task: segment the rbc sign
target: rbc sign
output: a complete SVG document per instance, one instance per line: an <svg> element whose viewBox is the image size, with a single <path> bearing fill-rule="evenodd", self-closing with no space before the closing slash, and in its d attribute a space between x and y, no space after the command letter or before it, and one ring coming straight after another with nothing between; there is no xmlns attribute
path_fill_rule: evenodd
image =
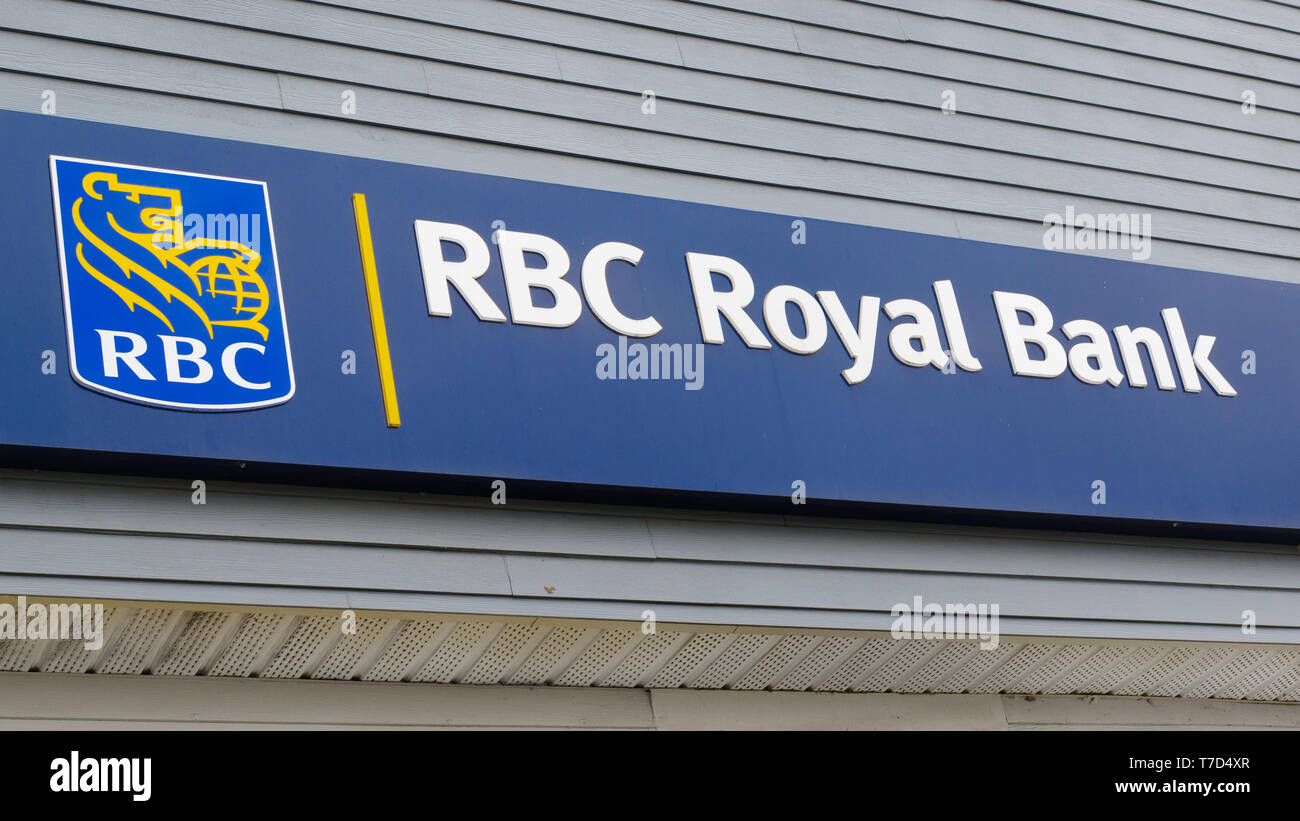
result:
<svg viewBox="0 0 1300 821"><path fill-rule="evenodd" d="M395 477L532 480L599 496L599 488L743 496L786 509L797 480L812 501L949 510L980 524L983 514L1065 516L1068 527L1161 528L1267 529L1250 538L1290 539L1300 532L1300 426L1300 357L1294 356L1300 291L1295 284L810 219L806 244L793 243L789 216L0 110L0 163L10 195L0 199L7 290L0 306L12 367L0 368L0 448L62 452L115 454L150 465L157 456L346 471L383 471ZM627 373L658 350L702 346L708 379L690 391L675 380L599 378L620 337L628 338ZM36 350L63 351L58 335L66 333L68 380L34 364ZM352 350L365 365L371 338L377 367L338 368L332 352ZM293 346L311 357L291 364L285 314L293 318ZM388 425L388 392L401 401L401 425Z"/></svg>
<svg viewBox="0 0 1300 821"><path fill-rule="evenodd" d="M61 261L65 316L72 376L82 386L119 398L166 408L206 411L250 410L286 402L294 394L294 379L266 185L261 182L52 156L50 161Z"/></svg>

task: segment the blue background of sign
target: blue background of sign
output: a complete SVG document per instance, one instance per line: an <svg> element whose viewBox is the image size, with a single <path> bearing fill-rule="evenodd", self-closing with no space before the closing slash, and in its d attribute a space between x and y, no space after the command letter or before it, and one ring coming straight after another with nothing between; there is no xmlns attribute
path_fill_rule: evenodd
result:
<svg viewBox="0 0 1300 821"><path fill-rule="evenodd" d="M1294 285L807 219L807 245L791 244L791 217L23 114L0 114L6 195L0 202L6 289L0 312L7 356L0 374L0 441L6 444L484 477L789 497L792 481L803 480L812 499L1300 529L1300 443L1295 424L1300 367L1293 324L1300 315L1300 289ZM50 153L268 182L298 391L287 404L246 412L199 414L134 405L82 389L68 375L48 169ZM761 324L761 296L777 283L836 290L855 318L858 295L916 298L935 308L931 282L951 278L981 372L948 374L902 365L888 351L889 320L881 314L872 375L851 387L839 375L851 363L832 331L821 352L808 356L747 348L724 322L726 345L704 347L704 389L688 392L679 381L603 381L596 378L597 346L618 340L586 307L576 326L558 329L480 322L456 293L452 318L428 317L413 228L415 218L460 223L490 237L493 222L555 238L571 255L575 285L582 256L597 243L616 239L645 249L639 267L610 267L615 301L628 316L654 314L665 327L651 342L701 341L684 256L686 250L734 257L750 270L758 293L749 313ZM1033 294L1051 307L1057 325L1074 318L1163 329L1159 311L1178 306L1189 336L1217 335L1212 359L1240 394L1235 399L1202 393L1085 385L1068 372L1056 379L1016 377L1011 372L990 294L996 289ZM367 193L402 418L399 430L385 427L350 197ZM494 245L492 266L480 281L503 310L509 310ZM1239 358L1245 348L1257 352L1258 375L1242 375ZM40 353L59 352L59 375L41 375ZM357 351L357 375L340 373L343 350ZM1092 482L1107 482L1107 505L1092 505Z"/></svg>

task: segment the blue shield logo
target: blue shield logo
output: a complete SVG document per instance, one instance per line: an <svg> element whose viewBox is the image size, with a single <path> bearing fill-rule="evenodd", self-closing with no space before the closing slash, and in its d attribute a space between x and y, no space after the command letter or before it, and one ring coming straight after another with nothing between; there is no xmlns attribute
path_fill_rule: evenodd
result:
<svg viewBox="0 0 1300 821"><path fill-rule="evenodd" d="M284 403L294 394L294 379L267 190L262 182L53 156L51 162L71 374L81 386L123 399L165 408L208 411L246 410Z"/></svg>

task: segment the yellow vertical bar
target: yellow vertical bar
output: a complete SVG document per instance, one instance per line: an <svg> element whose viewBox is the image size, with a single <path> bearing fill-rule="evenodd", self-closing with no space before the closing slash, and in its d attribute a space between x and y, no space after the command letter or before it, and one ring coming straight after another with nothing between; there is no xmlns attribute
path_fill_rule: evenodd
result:
<svg viewBox="0 0 1300 821"><path fill-rule="evenodd" d="M394 429L400 426L400 417L389 348L388 338L382 305L365 194L354 193L352 198L366 291L377 359L383 401L387 426Z"/></svg>

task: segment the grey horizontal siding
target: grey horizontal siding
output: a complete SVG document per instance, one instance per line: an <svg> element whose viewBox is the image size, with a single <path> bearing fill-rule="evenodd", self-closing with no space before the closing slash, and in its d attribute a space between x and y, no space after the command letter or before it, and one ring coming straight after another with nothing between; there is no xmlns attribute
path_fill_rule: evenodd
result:
<svg viewBox="0 0 1300 821"><path fill-rule="evenodd" d="M87 534L45 530L0 528L0 561L8 573L251 584L266 586L484 594L504 596L511 592L501 556L459 551L413 551L373 547L363 551L332 544L254 542L230 539L165 539L138 535Z"/></svg>
<svg viewBox="0 0 1300 821"><path fill-rule="evenodd" d="M513 52L529 53L517 40L503 37L449 47L470 35L445 26L421 25L422 37L390 37L373 26L361 26L359 21L375 17L331 8L303 22L292 6L269 2L248 16L234 8L222 13L208 12L213 18L313 38L310 50L282 45L268 52L264 38L242 34L239 46L226 45L211 26L200 26L183 17L165 24L150 16L110 10L81 14L56 5L42 5L35 15L24 14L15 25L83 37L100 37L137 48L153 48L161 41L178 44L173 49L187 56L230 60L330 78L366 81L366 77L345 73L362 58L340 59L339 49L316 43L350 43L370 54L374 65L365 73L372 80L387 73L383 51L554 78L560 65L568 82L609 83L607 68L620 64L641 81L618 89L638 93L654 78L660 95L734 108L745 100L758 100L749 110L817 120L837 116L838 101L830 99L799 101L795 96L764 101L752 93L735 95L735 72L743 70L773 82L791 83L806 75L815 88L820 76L829 91L901 100L933 114L942 86L910 74L856 66L826 66L796 55L728 49L721 42L679 37L679 49L686 54L698 46L701 65L711 71L732 70L731 85L719 85L714 77L699 77L699 71L643 76L652 67L622 57L618 44L604 46L619 59L602 61L595 72L583 71L583 56L593 52L558 48L549 55L536 54L519 66ZM1096 114L1069 96L1077 93L1077 75L1056 70L1044 85L1068 96L1045 101L1018 94L1004 95L1010 105L993 109L993 115L1013 120L1043 116L1087 128ZM1141 112L1160 112L1159 98L1131 97L1136 85L1112 81L1095 96L1112 107L1119 100L1136 126L1122 136L1139 141L1153 130L1152 118ZM1243 120L1236 105L1190 99L1183 95L1164 95L1173 99L1163 107L1180 116L1200 113L1239 128ZM1245 143L1235 153L1270 164L1277 152L1269 142ZM1189 150L1224 151L1238 135L1216 134L1211 129L1202 143L1185 147ZM396 72L390 87L412 90L408 70ZM1265 112L1250 121L1252 132L1239 134L1248 140L1270 119ZM1051 107L1055 102L1072 103L1080 117L1070 118ZM731 90L701 100L695 85ZM1297 123L1289 123L1278 132L1294 141L1297 136ZM132 25L103 30L114 14ZM1007 81L1023 76L1024 68L1011 66ZM964 56L947 52L944 63ZM985 66L980 77L987 86L990 80ZM507 103L521 98L502 95L498 99ZM498 60L497 52L511 51L511 56ZM963 106L963 111L976 114L980 109ZM796 101L793 106L780 105L783 99ZM990 139L985 146L1004 145ZM981 95L978 105L989 104ZM675 49L672 64L680 59ZM156 36L160 25L165 36Z"/></svg>
<svg viewBox="0 0 1300 821"><path fill-rule="evenodd" d="M920 232L1031 246L1041 241L1042 228L1038 220L1014 220L977 211L966 212L896 201L881 201L848 195L673 172L662 167L598 161L588 157L552 154L541 164L536 151L507 145L470 141L421 132L394 130L377 139L370 128L350 120L304 119L282 111L263 110L232 103L159 96L154 93L68 81L52 83L49 78L0 71L0 106L17 109L28 108L52 84L58 89L61 113L85 119L126 121L134 125L319 150L326 147L336 152L612 190L632 190L648 195L699 201L815 218L838 220ZM1256 254L1212 246L1160 242L1152 259L1163 264L1294 281L1298 278L1294 260L1274 254ZM1051 209L1060 212L1065 201L1057 201ZM1127 252L1107 252L1122 259ZM610 186L611 177L617 177L620 185Z"/></svg>
<svg viewBox="0 0 1300 821"><path fill-rule="evenodd" d="M639 623L644 608L653 606L659 625L666 630L673 624L839 629L889 631L894 619L886 612L634 602L588 599L532 598L211 583L44 575L0 574L0 589L8 594L73 599L111 599L128 601L370 610L396 612L591 619ZM1300 629L1262 624L1256 634L1244 635L1236 625L1083 619L1043 619L1003 615L999 620L1001 636L1126 639L1138 641L1161 640L1211 641L1287 645L1300 644Z"/></svg>
<svg viewBox="0 0 1300 821"><path fill-rule="evenodd" d="M1212 18L1242 22L1273 28L1286 32L1300 33L1300 8L1270 0L1239 0L1230 4L1215 0L1151 0L1152 3L1170 7L1180 11L1195 11Z"/></svg>
<svg viewBox="0 0 1300 821"><path fill-rule="evenodd" d="M836 159L871 168L865 173L914 172L947 178L935 181L942 191L929 197L945 197L965 178L1069 197L1086 190L1099 199L1137 204L1145 208L1179 209L1206 191L1202 185L1152 176L1116 175L1114 170L1022 155L1011 162L1000 152L688 104L665 108L661 117L647 118L639 112L639 99L620 92L575 87L564 83L511 76L460 67L430 64L426 70L432 95L480 105L466 111L467 122L457 122L441 103L426 96L374 95L379 107L368 116L388 124L411 128L435 121L449 133L481 137L504 132L513 145L531 139L541 148L558 152L568 147L571 120L684 139L655 141L654 146L669 157L652 155L643 160L666 167L689 162L692 150L702 153L706 166L689 168L699 174L707 168L741 179L742 169L777 165L775 158L764 161L744 148L774 149L790 156L781 165L789 174L772 182L831 190L823 179L844 180L845 168L827 167L826 160ZM1273 239L1283 241L1294 233L1288 209L1279 209L1279 198L1300 205L1300 188L1292 187L1284 196L1223 189L1196 213L1288 228ZM337 106L338 84L288 75L280 82L285 107L333 116ZM599 140L593 126L591 143L579 149L609 159L639 160L625 133L610 130L607 140ZM485 110L482 105L498 105L501 98L520 101L512 110L544 116L561 134L549 141L541 139L546 127L534 118ZM890 190L901 190L905 176L878 181ZM925 202L927 194L902 192L909 202ZM1008 195L1027 201L1036 195L1027 190ZM867 192L840 191L884 198L884 190ZM522 133L513 137L509 123L516 121ZM1296 182L1294 173L1270 175Z"/></svg>
<svg viewBox="0 0 1300 821"><path fill-rule="evenodd" d="M718 40L864 65L907 65L922 73L943 73L981 64L971 58L994 58L1017 72L1012 82L1039 66L1055 69L1059 78L1071 72L1070 91L1096 77L1120 80L1127 86L1143 85L1216 99L1239 102L1243 79L1270 101L1269 107L1294 113L1300 109L1300 88L1295 87L1295 60L1183 37L1175 37L1159 31L1135 31L1133 27L994 0L965 0L956 4L933 0L900 0L894 4L850 5L842 0L807 0L784 24L792 25L796 41L788 47L769 37L746 36L749 9L764 8L766 3L727 3L746 13L698 5L699 13L713 17L709 35ZM644 26L653 26L692 36L701 33L678 0L509 0ZM822 18L837 13L845 22L843 27L823 25ZM318 0L351 7L371 5L355 0ZM963 79L987 84L986 71ZM1064 97L1064 89L1047 87L1040 90ZM1133 43L1147 52L1125 51L1124 43ZM942 55L938 62L923 62L936 51ZM392 8L407 9L407 4L389 3ZM1293 39L1278 33L1281 43Z"/></svg>
<svg viewBox="0 0 1300 821"><path fill-rule="evenodd" d="M258 603L284 604L408 609L453 608L453 612L633 619L649 607L663 620L881 629L889 626L891 607L921 594L926 601L999 603L1002 616L1026 634L1166 638L1272 641L1300 633L1300 558L1291 547L1005 531L788 517L526 503L498 506L474 500L215 482L207 486L207 504L193 505L189 482L4 471L0 488L0 593L37 595L52 590L164 600ZM1242 611L1256 611L1260 633L1241 636Z"/></svg>
<svg viewBox="0 0 1300 821"><path fill-rule="evenodd" d="M1300 616L1294 591L1184 585L1172 590L1153 585L1111 581L1101 583L1072 580L804 567L784 567L778 575L772 568L728 563L699 564L668 561L601 560L512 556L506 560L516 595L540 595L548 586L567 598L752 606L760 604L834 610L867 610L886 613L898 602L910 603L913 595L921 595L925 602L996 602L1009 617L1097 619L1099 613L1109 614L1104 620L1220 624L1239 631L1244 610L1265 614L1269 626L1300 628Z"/></svg>
<svg viewBox="0 0 1300 821"><path fill-rule="evenodd" d="M842 48L850 41L823 33L863 34L996 56L1010 61L1036 63L1165 86L1210 95L1233 75L1280 81L1276 90L1288 95L1289 61L1287 57L1149 29L1138 34L1130 26L1109 20L993 0L879 0L850 7L841 0L808 0L797 5L769 0L698 3L693 13L684 13L679 2L668 0L512 0L609 19L766 47L855 61L862 60L862 50ZM774 15L764 19L769 25L756 32L752 10ZM1272 32L1272 43L1285 55L1285 34ZM1096 48L1111 53L1105 64L1097 61ZM785 25L792 27L793 43L785 42ZM1182 71L1173 64L1193 67L1193 72ZM324 0L354 5L353 0ZM1141 74L1128 73L1143 66Z"/></svg>
<svg viewBox="0 0 1300 821"><path fill-rule="evenodd" d="M283 48L271 54L255 36L245 49L233 51L219 43L212 25L180 23L177 30L186 36L169 37L184 54L157 74L158 55L144 54L130 64L116 63L121 53L113 47L14 33L5 34L0 46L9 67L53 76L140 87L148 77L157 90L184 94L193 87L192 57L205 57L204 69L213 75L213 96L259 105L279 105L277 98L244 92L268 85L269 79L236 67L258 65L343 82L383 83L389 88L488 105L499 105L632 127L853 159L886 157L900 167L935 173L993 174L1006 181L1054 179L1058 188L1092 190L1090 185L1129 181L1128 193L1102 192L1114 198L1143 202L1142 186L1168 186L1184 169L1209 173L1199 179L1217 187L1292 197L1300 188L1300 175L1293 170L1234 160L1179 168L1179 151L1151 145L1117 145L1112 141L1083 134L1068 150L1041 129L1003 120L975 118L958 126L951 118L935 117L932 104L922 107L883 101L823 99L818 107L791 88L663 67L649 74L644 66L580 52L563 57L565 83L441 62L417 60L342 46L311 47L285 56ZM666 92L691 87L690 104L666 108L662 116L646 118L639 111L639 91L647 86ZM946 164L927 160L946 143L981 148L952 156ZM1129 175L1116 175L1111 165L1121 148L1143 171ZM90 35L93 19L66 28L69 34ZM119 40L138 47L152 39L136 32ZM812 113L821 108L828 122L794 115L802 108ZM365 77L348 73L352 64L366 64ZM1011 154L1010 162L998 162L1000 154ZM1076 176L1094 172L1093 182ZM41 21L23 23L34 29Z"/></svg>
<svg viewBox="0 0 1300 821"><path fill-rule="evenodd" d="M593 38L572 46L573 38L554 38L555 46L528 40L529 26L497 26L502 35L458 29L423 18L375 24L375 15L329 6L304 19L297 0L273 0L246 11L240 4L196 7L193 14L177 14L177 22L204 19L312 39L311 50L284 48L274 52L282 70L296 70L302 59L339 57L323 44L347 43L370 53L381 65L385 52L598 85L610 83L606 70L615 65L641 80L621 88L638 94L648 86L666 97L731 107L750 96L735 93L750 77L764 80L760 88L777 94L782 87L919 106L932 115L943 87L935 81L960 81L965 73L980 90L978 98L961 106L964 113L1081 132L1115 128L1117 138L1140 142L1157 138L1183 150L1247 157L1264 165L1297 160L1295 156L1276 157L1276 143L1256 135L1269 132L1293 142L1300 137L1293 121L1277 124L1267 109L1244 126L1239 107L1114 79L1093 85L1091 78L1070 72L991 59L973 65L962 62L981 57L947 50L909 56L909 49L880 55L878 44L867 40L878 59L873 65L845 63L679 35L675 47L647 56L625 46L644 32L625 25L616 39ZM15 24L29 29L107 38L139 48L153 48L160 40L150 32L161 23L150 17L121 9L84 12L55 4L22 15ZM263 40L244 33L238 47L224 44L210 28L174 40L189 54L207 59L236 58L251 65L268 64ZM843 100L810 99L787 106L778 98L759 103L752 110L830 122ZM150 0L131 0L132 7L185 13L187 0L167 3ZM617 59L602 61L594 75L583 70L586 56L599 54ZM461 21L450 6L437 6L438 19ZM645 74L661 67L686 67L690 71L677 74ZM706 99L697 96L704 89L720 87L729 91ZM1219 126L1213 129L1178 128L1181 121ZM477 0L484 15L496 8L485 0ZM1097 122L1097 107L1112 111L1104 121ZM937 66L949 68L951 76L932 74ZM340 76L307 69L314 76ZM666 77L656 87L644 81Z"/></svg>
<svg viewBox="0 0 1300 821"><path fill-rule="evenodd" d="M976 170L982 151L949 148L951 156L914 156L913 165L930 165L929 173L916 173L899 162L885 166L790 151L759 148L605 125L589 120L575 136L573 120L376 89L357 104L366 106L366 119L387 125L531 147L555 153L566 152L687 173L737 179L757 179L786 187L978 212L995 203L997 212L1029 221L1040 220L1042 214L1062 209L1066 198L1084 212L1120 211L1125 200L1106 198L1101 190L1095 197L1027 187L1036 170L1032 161L1020 164L1020 184L975 179L960 175L961 168ZM1218 192L1220 215L1207 214L1211 206L1178 214L1149 202L1161 198L1171 205L1189 196L1175 184L1130 181L1134 195L1146 189L1148 202L1131 205L1131 209L1153 213L1153 224L1164 225L1160 237L1193 245L1215 236L1237 248L1300 258L1300 231L1281 225L1291 211L1274 198ZM339 84L284 75L280 86L286 108L332 117L338 108ZM1049 177L1052 182L1072 175L1069 168ZM1123 176L1111 174L1109 182L1122 187ZM1227 217L1235 203L1240 220ZM860 140L867 145L860 156L869 156L870 140ZM805 136L810 149L816 140Z"/></svg>
<svg viewBox="0 0 1300 821"><path fill-rule="evenodd" d="M999 45L1026 44L1029 37L1066 44L1056 64L1092 70L1095 63L1088 51L1074 46L1104 49L1116 55L1107 73L1141 82L1168 84L1169 77L1202 81L1183 89L1209 95L1221 90L1229 96L1234 89L1228 84L1239 78L1274 81L1287 100L1295 103L1294 39L1286 33L1217 22L1141 3L1090 0L1088 4L1015 0L1010 3L993 0L870 0L870 4L899 10L901 23L911 36L931 37L955 44L971 38L987 39L986 28L1008 31L1008 38L994 38ZM1130 57L1149 58L1169 64L1138 75L1125 75L1126 70L1142 65ZM1046 52L1022 49L1002 55L1039 60ZM1189 66L1199 70L1194 74L1184 74L1174 66Z"/></svg>
<svg viewBox="0 0 1300 821"><path fill-rule="evenodd" d="M1143 83L1151 70L1113 64L1113 53L1101 48L1087 51L1088 70L1064 67L1054 58L1041 63L1025 62L1019 45L1007 49L1013 56L987 54L967 43L930 43L903 35L896 25L859 26L853 31L810 26L797 51L765 48L727 38L715 39L677 31L661 31L588 16L558 15L551 10L489 0L462 0L454 3L338 2L316 6L308 21L286 2L252 3L241 0L216 7L191 0L113 0L113 4L170 13L189 19L210 19L232 25L278 31L383 50L413 49L432 59L453 59L470 49L463 45L444 54L443 43L448 39L482 36L483 31L524 43L544 43L573 50L595 51L637 60L715 70L742 76L767 76L774 67L789 68L783 57L797 57L802 65L815 71L808 83L818 88L816 75L825 74L830 83L842 68L884 68L916 75L1021 91L1050 98L1080 100L1096 106L1159 114L1212 124L1250 134L1269 133L1293 141L1297 138L1294 113L1285 119L1259 115L1247 121L1239 112L1241 85L1225 84L1223 93L1208 93L1203 77L1180 83ZM853 71L846 92L888 86L885 82L864 82L870 75ZM605 15L627 6L571 0L574 7ZM1263 111L1283 110L1277 97L1255 84ZM494 68L511 70L509 57L494 59L488 42L489 51L471 59L491 61ZM670 26L681 15L664 12L650 15L659 25ZM833 8L871 9L837 0L828 0ZM977 28L980 45L999 32ZM1033 106L1024 105L1015 119L1035 117ZM1042 37L1036 39L1054 56L1056 46ZM391 16L364 13L360 9L385 9ZM891 10L878 10L891 22L898 16ZM1291 93L1292 85L1278 84L1279 94ZM714 66L713 54L726 56L724 64ZM930 93L925 103L934 106L936 94ZM690 8L674 0L673 9ZM1062 28L1071 16L1060 14ZM567 26L555 23L569 16ZM1219 80L1223 72L1211 72Z"/></svg>
<svg viewBox="0 0 1300 821"><path fill-rule="evenodd" d="M1296 55L1294 34L1300 33L1300 15L1291 9L1290 22L1294 25L1287 27L1284 16L1269 14L1273 4L1242 0L1230 3L1167 3L1162 0L1136 3L1119 0L1094 0L1086 5L1060 0L1016 0L1027 5L1052 10L1066 11L1077 15L1136 26L1142 29L1195 38L1249 52L1255 51L1294 59ZM1293 68L1281 78L1294 83ZM1196 10L1198 5L1203 14L1186 14L1187 9Z"/></svg>
<svg viewBox="0 0 1300 821"><path fill-rule="evenodd" d="M189 482L42 476L6 472L0 497L0 526L200 538L208 537L359 546L482 550L562 556L774 564L935 572L1300 589L1300 556L1294 548L1233 543L874 524L795 517L707 514L513 503L502 508L484 500L440 499L408 494L362 494L224 483L209 484L207 505L193 505Z"/></svg>
<svg viewBox="0 0 1300 821"><path fill-rule="evenodd" d="M680 45L690 67L713 72L744 70L748 75L775 82L793 81L800 85L852 96L886 96L899 93L906 100L933 110L944 88L956 91L961 113L1020 122L1077 133L1098 134L1138 143L1166 145L1184 150L1265 162L1272 150L1283 150L1276 140L1292 143L1297 133L1288 113L1263 111L1247 124L1236 103L1207 103L1187 95L1106 79L1093 82L1074 73L1051 68L1020 65L978 55L967 55L924 46L898 49L892 56L896 69L817 60L772 51L758 56L751 50L729 44L682 38ZM946 73L934 74L937 66Z"/></svg>
<svg viewBox="0 0 1300 821"><path fill-rule="evenodd" d="M684 176L657 168L606 163L576 156L552 155L539 164L537 151L400 130L389 131L378 140L372 127L348 121L306 119L281 111L262 110L234 104L164 97L156 94L83 83L57 82L61 110L79 118L102 121L127 120L133 125L318 150L327 145L336 152L471 171L608 189L611 176L647 195L694 200L825 219L839 219L943 235L956 235L954 212L765 186L754 183L723 183L712 178ZM52 85L50 79L0 71L0 107L21 109ZM1041 226L1030 232L1024 224L974 215L973 224L989 223L989 231L1020 232L1027 244L1041 234ZM1279 279L1291 274L1294 263L1271 267L1267 257L1242 256L1263 271L1276 271Z"/></svg>
<svg viewBox="0 0 1300 821"><path fill-rule="evenodd" d="M201 72L187 58L137 51L129 61L123 61L121 48L9 31L0 31L0 66L54 79L74 79L106 86L149 90L160 93L212 99L265 108L280 108L282 104L278 79L274 73L246 68L238 64L204 63Z"/></svg>
<svg viewBox="0 0 1300 821"><path fill-rule="evenodd" d="M0 525L186 536L216 536L233 538L435 548L488 548L500 551L537 551L570 555L592 555L650 558L655 556L647 522L638 518L532 509L511 505L504 509L442 504L434 508L417 500L378 494L371 496L274 493L273 489L211 484L209 505L192 505L189 482L143 483L122 479L72 482L13 478L0 493Z"/></svg>

